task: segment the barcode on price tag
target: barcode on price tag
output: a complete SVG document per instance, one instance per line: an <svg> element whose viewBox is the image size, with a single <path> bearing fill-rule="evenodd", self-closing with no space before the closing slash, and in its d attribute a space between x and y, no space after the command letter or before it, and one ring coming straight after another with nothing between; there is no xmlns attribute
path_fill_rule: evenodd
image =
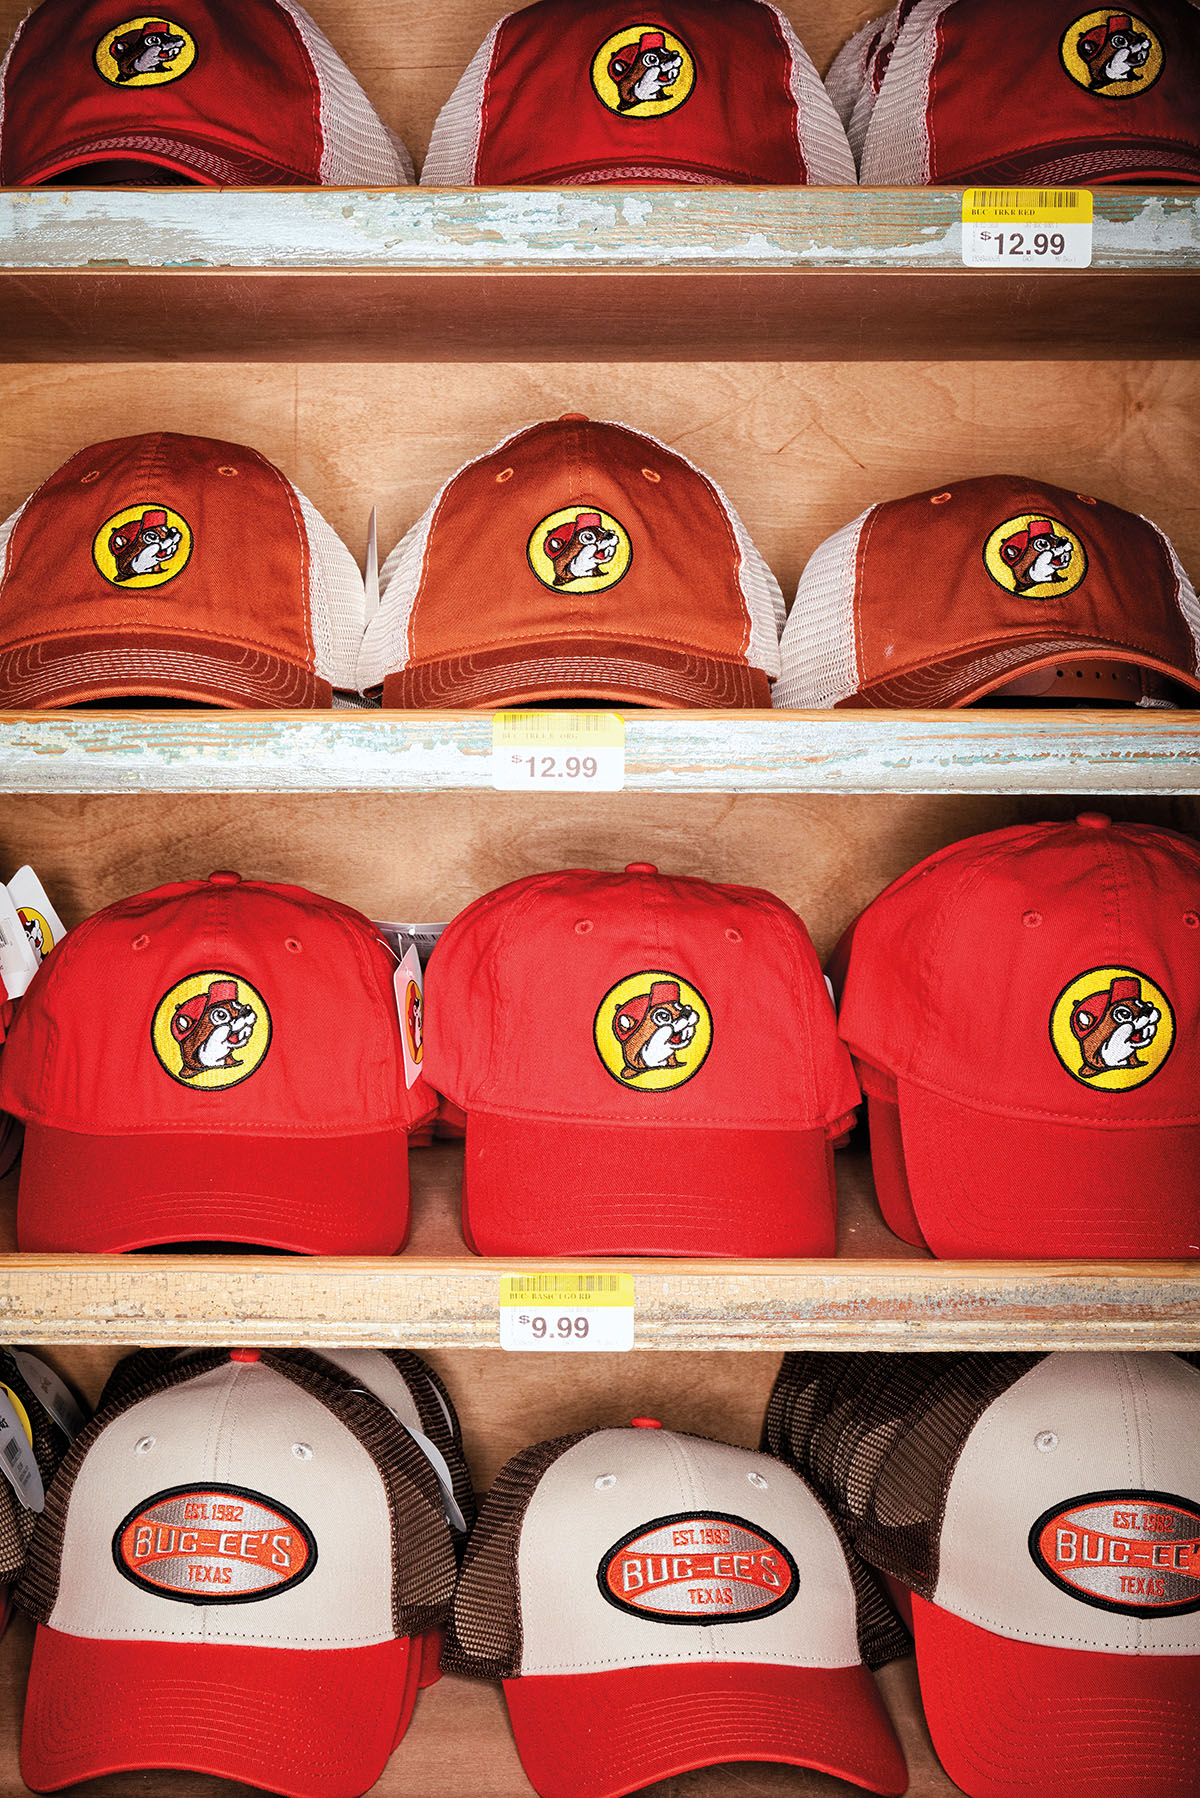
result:
<svg viewBox="0 0 1200 1798"><path fill-rule="evenodd" d="M634 1282L632 1274L584 1269L502 1275L500 1279L500 1339L502 1349L531 1352L626 1352L634 1346Z"/></svg>
<svg viewBox="0 0 1200 1798"><path fill-rule="evenodd" d="M1085 268L1091 265L1094 207L1092 191L1081 188L966 189L962 204L962 253L964 266L1019 270Z"/></svg>
<svg viewBox="0 0 1200 1798"><path fill-rule="evenodd" d="M499 791L621 791L625 780L625 722L618 714L603 712L515 712L497 712L493 718L492 785Z"/></svg>

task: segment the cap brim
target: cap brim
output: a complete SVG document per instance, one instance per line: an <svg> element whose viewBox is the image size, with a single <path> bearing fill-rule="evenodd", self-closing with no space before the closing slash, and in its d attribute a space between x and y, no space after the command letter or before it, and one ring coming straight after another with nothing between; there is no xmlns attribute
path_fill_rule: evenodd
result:
<svg viewBox="0 0 1200 1798"><path fill-rule="evenodd" d="M743 1762L778 1762L820 1770L864 1788L896 1798L907 1789L907 1768L873 1679L864 1667L811 1669L742 1663L679 1663L590 1674L532 1676L504 1681L513 1733L525 1771L540 1798L620 1798L651 1784L707 1766Z"/></svg>
<svg viewBox="0 0 1200 1798"><path fill-rule="evenodd" d="M26 1127L18 1200L18 1245L23 1252L116 1253L177 1242L236 1242L309 1254L390 1256L404 1245L409 1221L407 1138L400 1129L353 1137L258 1137L219 1134L83 1135L29 1123Z"/></svg>
<svg viewBox="0 0 1200 1798"><path fill-rule="evenodd" d="M309 1651L232 1645L86 1639L38 1626L25 1706L21 1753L21 1775L34 1791L51 1791L102 1775L149 1769L192 1771L249 1784L289 1798L358 1798L377 1781L408 1720L416 1690L410 1639L398 1639L367 1647Z"/></svg>
<svg viewBox="0 0 1200 1798"><path fill-rule="evenodd" d="M1200 1760L1200 1656L1106 1654L1019 1642L999 1636L913 1596L914 1626L922 1701L934 1746L947 1775L971 1798L1011 1798L1015 1792L1044 1792L1067 1798L1195 1798Z"/></svg>
<svg viewBox="0 0 1200 1798"><path fill-rule="evenodd" d="M1200 691L1200 676L1124 645L1077 637L1048 638L1033 637L1020 642L1009 638L982 645L960 655L932 661L885 680L874 682L852 697L838 703L842 707L873 707L883 709L951 709L973 704L1013 680L1065 660L1119 663L1151 671L1194 691ZM1086 696L1077 703L1086 704Z"/></svg>
<svg viewBox="0 0 1200 1798"><path fill-rule="evenodd" d="M264 159L251 157L231 147L164 133L113 132L57 149L53 154L17 176L15 185L32 186L95 163L126 162L152 165L183 176L202 186L230 186L311 185L317 178L313 171L290 171Z"/></svg>
<svg viewBox="0 0 1200 1798"><path fill-rule="evenodd" d="M312 672L255 648L182 634L96 635L84 637L48 638L0 654L0 705L9 709L53 708L106 699L123 700L135 695L170 697L235 709L326 709L332 706L332 686Z"/></svg>
<svg viewBox="0 0 1200 1798"><path fill-rule="evenodd" d="M642 644L572 638L538 645L527 644L480 654L426 661L387 675L383 687L383 705L389 709L476 708L559 699L596 699L642 706L738 709L771 708L770 683L765 673L743 662L679 653Z"/></svg>
<svg viewBox="0 0 1200 1798"><path fill-rule="evenodd" d="M772 1257L832 1256L836 1247L833 1155L822 1128L806 1131L685 1128L514 1118L474 1112L468 1116L463 1185L464 1230L470 1245L480 1255L536 1256L581 1255Z"/></svg>
<svg viewBox="0 0 1200 1798"><path fill-rule="evenodd" d="M988 1112L901 1080L897 1084L902 1160L894 1154L880 1164L876 1179L907 1180L912 1212L933 1255L946 1259L1193 1259L1200 1255L1200 1126L1180 1124L1091 1130L1082 1125ZM1135 1167L1138 1192L1153 1196L1153 1203L1131 1205L1125 1181L1097 1177L1097 1170L1117 1165L1127 1156ZM884 1198L883 1211L903 1218L902 1194ZM872 1119L884 1111L886 1102L872 1098Z"/></svg>
<svg viewBox="0 0 1200 1798"><path fill-rule="evenodd" d="M1150 183L1200 180L1200 148L1176 139L1120 137L1110 127L1095 138L1046 143L1020 148L987 163L966 166L954 173L938 170L935 185L1015 184L1024 186L1103 185L1119 183Z"/></svg>

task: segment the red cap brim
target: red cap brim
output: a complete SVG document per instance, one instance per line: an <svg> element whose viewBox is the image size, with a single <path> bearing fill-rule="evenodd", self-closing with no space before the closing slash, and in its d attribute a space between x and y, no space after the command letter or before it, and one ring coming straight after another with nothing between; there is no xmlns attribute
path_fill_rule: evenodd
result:
<svg viewBox="0 0 1200 1798"><path fill-rule="evenodd" d="M1200 1773L1200 1656L1106 1654L1026 1643L1000 1637L914 1596L914 1624L922 1701L935 1749L948 1776L971 1798L1014 1798L1014 1794L1050 1793L1064 1798L1196 1798Z"/></svg>
<svg viewBox="0 0 1200 1798"><path fill-rule="evenodd" d="M873 1680L865 1668L811 1669L747 1663L683 1663L574 1675L538 1675L504 1681L515 1740L526 1772L540 1798L621 1798L650 1784L711 1765L764 1760L812 1768L895 1798L907 1789L907 1768Z"/></svg>
<svg viewBox="0 0 1200 1798"><path fill-rule="evenodd" d="M835 1206L831 1150L823 1129L801 1131L680 1128L500 1117L487 1112L468 1115L463 1187L464 1232L476 1254L506 1256L587 1255L769 1257L832 1256L835 1249Z"/></svg>
<svg viewBox="0 0 1200 1798"><path fill-rule="evenodd" d="M1145 1125L1120 1131L986 1112L901 1080L897 1084L903 1161L893 1155L876 1168L885 1217L904 1218L903 1194L881 1190L907 1177L912 1212L933 1255L947 1259L1184 1259L1200 1257L1200 1125ZM1122 1182L1096 1178L1095 1170L1126 1154L1134 1159L1138 1190L1153 1195L1153 1204L1131 1205ZM872 1126L887 1102L872 1097Z"/></svg>
<svg viewBox="0 0 1200 1798"><path fill-rule="evenodd" d="M377 1781L408 1720L416 1690L409 1638L361 1648L309 1651L229 1645L87 1639L38 1626L26 1701L21 1752L22 1777L35 1791L51 1791L106 1774L153 1768L197 1772L250 1784L290 1798L358 1798Z"/></svg>
<svg viewBox="0 0 1200 1798"><path fill-rule="evenodd" d="M401 1249L409 1231L407 1136L398 1129L356 1137L253 1137L219 1134L87 1135L26 1124L18 1203L18 1244L23 1252L116 1253L175 1242L203 1241L244 1243L308 1254L390 1255Z"/></svg>

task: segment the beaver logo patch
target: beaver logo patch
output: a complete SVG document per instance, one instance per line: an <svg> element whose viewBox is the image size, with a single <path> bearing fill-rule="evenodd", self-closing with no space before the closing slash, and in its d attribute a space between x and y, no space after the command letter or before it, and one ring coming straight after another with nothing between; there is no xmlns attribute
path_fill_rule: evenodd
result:
<svg viewBox="0 0 1200 1798"><path fill-rule="evenodd" d="M1129 1090L1145 1083L1157 1073L1171 1052L1175 1031L1174 1011L1160 988L1135 970L1111 967L1095 969L1076 977L1060 994L1052 1011L1050 1033L1056 1053L1065 1070L1081 1083L1107 1091Z"/></svg>
<svg viewBox="0 0 1200 1798"><path fill-rule="evenodd" d="M1068 76L1087 92L1111 99L1129 99L1149 90L1161 76L1165 60L1161 42L1152 29L1138 16L1104 9L1083 15L1070 26L1061 41L1060 56Z"/></svg>
<svg viewBox="0 0 1200 1798"><path fill-rule="evenodd" d="M1200 1610L1200 1505L1175 1495L1151 1491L1122 1489L1083 1495L1044 1513L1034 1524L1029 1537L1030 1553L1040 1572L1058 1588L1081 1602L1118 1614L1145 1617L1179 1615Z"/></svg>
<svg viewBox="0 0 1200 1798"><path fill-rule="evenodd" d="M1025 514L1007 520L992 532L984 547L983 558L989 576L1006 591L1033 601L1070 594L1085 578L1089 564L1082 539L1060 522L1042 514Z"/></svg>
<svg viewBox="0 0 1200 1798"><path fill-rule="evenodd" d="M601 1560L597 1575L600 1592L616 1609L660 1623L707 1626L759 1619L785 1608L796 1597L798 1574L795 1561L779 1541L742 1518L728 1513L682 1513L653 1519L618 1541Z"/></svg>
<svg viewBox="0 0 1200 1798"><path fill-rule="evenodd" d="M117 1571L139 1588L161 1598L199 1605L224 1605L250 1602L274 1596L308 1578L317 1562L317 1546L311 1532L297 1515L274 1500L234 1485L177 1486L155 1494L133 1510L116 1529L111 1547Z"/></svg>
<svg viewBox="0 0 1200 1798"><path fill-rule="evenodd" d="M713 1026L710 1010L698 990L675 974L662 971L646 971L626 977L610 989L601 1002L594 1021L594 1044L607 1073L621 1084L640 1091L662 1092L684 1084L698 1073L712 1045Z"/></svg>
<svg viewBox="0 0 1200 1798"><path fill-rule="evenodd" d="M257 1070L270 1047L271 1021L262 996L248 983L224 971L206 971L189 976L166 993L154 1012L152 1039L156 1056L167 1073L182 1085L203 1090L219 1090L239 1084Z"/></svg>
<svg viewBox="0 0 1200 1798"><path fill-rule="evenodd" d="M161 17L139 16L114 27L100 39L94 51L95 68L102 78L114 86L129 87L153 87L173 82L188 72L196 60L197 48L194 38L181 27Z"/></svg>
<svg viewBox="0 0 1200 1798"><path fill-rule="evenodd" d="M546 517L537 525L527 545L529 565L542 584L556 591L589 592L615 587L627 572L632 560L632 544L626 531L614 517L587 503L576 503Z"/></svg>
<svg viewBox="0 0 1200 1798"><path fill-rule="evenodd" d="M93 542L93 562L105 580L116 586L138 589L165 585L182 573L190 558L193 545L192 531L181 515L162 505L140 502L105 520Z"/></svg>
<svg viewBox="0 0 1200 1798"><path fill-rule="evenodd" d="M659 24L633 25L610 37L594 55L591 72L593 90L606 109L620 117L637 119L656 118L676 110L687 101L696 83L697 71L694 57L683 40Z"/></svg>

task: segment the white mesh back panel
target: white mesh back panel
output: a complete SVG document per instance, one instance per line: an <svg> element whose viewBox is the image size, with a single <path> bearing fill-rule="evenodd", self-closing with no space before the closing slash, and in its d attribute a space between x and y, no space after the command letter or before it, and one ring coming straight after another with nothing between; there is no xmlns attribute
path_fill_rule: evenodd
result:
<svg viewBox="0 0 1200 1798"><path fill-rule="evenodd" d="M857 184L857 172L844 129L817 71L786 16L774 5L767 7L774 14L790 60L790 88L797 111L797 134L809 186L848 186Z"/></svg>
<svg viewBox="0 0 1200 1798"><path fill-rule="evenodd" d="M277 0L283 10L293 19L315 70L319 86L322 138L321 183L330 186L370 186L393 187L414 184L414 170L409 155L399 138L382 123L359 84L314 21L295 0Z"/></svg>
<svg viewBox="0 0 1200 1798"><path fill-rule="evenodd" d="M358 652L362 638L365 615L365 597L362 576L348 548L302 493L293 488L308 536L310 555L310 623L314 648L316 672L335 688L352 689L356 686Z"/></svg>
<svg viewBox="0 0 1200 1798"><path fill-rule="evenodd" d="M859 545L864 528L877 508L872 507L818 546L803 572L781 642L781 675L772 697L776 708L827 709L859 690L859 675L854 606Z"/></svg>
<svg viewBox="0 0 1200 1798"><path fill-rule="evenodd" d="M837 54L825 77L825 88L844 126L848 126L864 80L868 52L890 15L886 14L867 23L853 35Z"/></svg>
<svg viewBox="0 0 1200 1798"><path fill-rule="evenodd" d="M861 150L860 179L863 185L924 186L930 183L930 147L927 122L927 106L934 62L937 54L937 26L942 15L954 4L954 0L918 0L903 26L868 123Z"/></svg>
<svg viewBox="0 0 1200 1798"><path fill-rule="evenodd" d="M1200 602L1189 578L1182 566L1172 543L1153 521L1142 518L1159 537L1170 559L1177 583L1177 602L1192 639L1193 649L1193 660L1190 672L1200 672Z"/></svg>
<svg viewBox="0 0 1200 1798"><path fill-rule="evenodd" d="M7 575L7 557L9 541L17 522L28 503L28 499L0 525L0 579Z"/></svg>
<svg viewBox="0 0 1200 1798"><path fill-rule="evenodd" d="M410 625L424 567L427 545L439 510L461 474L478 462L497 454L529 427L524 427L460 469L441 489L429 507L388 556L380 572L381 602L365 633L358 665L358 687L363 693L379 686L388 675L411 665ZM743 651L750 666L760 669L772 682L780 675L779 638L786 607L779 585L723 491L689 459L644 432L639 435L682 462L715 494L737 543L739 557L738 580L748 615Z"/></svg>
<svg viewBox="0 0 1200 1798"><path fill-rule="evenodd" d="M421 185L437 187L474 186L483 119L483 97L493 58L497 36L507 19L501 19L488 35L437 117L421 175Z"/></svg>

